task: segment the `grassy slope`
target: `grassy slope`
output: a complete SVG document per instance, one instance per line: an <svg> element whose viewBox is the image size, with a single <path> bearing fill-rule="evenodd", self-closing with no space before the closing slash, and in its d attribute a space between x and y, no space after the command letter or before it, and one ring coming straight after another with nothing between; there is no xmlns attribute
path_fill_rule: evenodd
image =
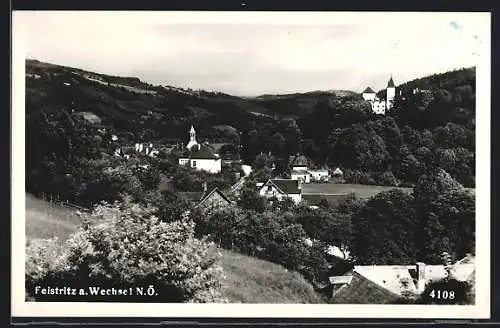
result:
<svg viewBox="0 0 500 328"><path fill-rule="evenodd" d="M60 241L65 240L70 234L78 229L80 220L75 214L75 210L54 204L51 205L49 202L39 199L29 194L26 194L26 219L25 223L27 239L42 238L48 238L57 237Z"/></svg>
<svg viewBox="0 0 500 328"><path fill-rule="evenodd" d="M279 265L222 249L222 264L226 278L223 286L225 293L231 302L236 303L321 303L325 302L313 291L312 286L305 281L298 273L288 271ZM68 238L70 234L78 229L79 219L74 213L73 209L51 204L26 193L26 233L27 239L58 237L62 241Z"/></svg>
<svg viewBox="0 0 500 328"><path fill-rule="evenodd" d="M304 278L297 273L288 271L280 265L250 257L227 250L223 250L222 266L223 266L226 278L224 285L224 289L228 298L233 302L250 303L326 303L313 289L311 285L304 280Z"/></svg>

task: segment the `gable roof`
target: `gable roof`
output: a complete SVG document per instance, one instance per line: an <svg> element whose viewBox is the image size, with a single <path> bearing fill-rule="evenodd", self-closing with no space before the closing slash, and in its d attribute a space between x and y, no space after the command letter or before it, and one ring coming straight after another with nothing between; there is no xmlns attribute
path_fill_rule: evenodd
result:
<svg viewBox="0 0 500 328"><path fill-rule="evenodd" d="M338 304L381 304L388 303L398 298L399 296L380 286L356 272L353 272L352 278L350 282L344 285L335 291L330 302Z"/></svg>
<svg viewBox="0 0 500 328"><path fill-rule="evenodd" d="M302 155L297 155L299 154L292 156L290 156L289 160L290 166L306 166L308 165L308 161L306 157Z"/></svg>
<svg viewBox="0 0 500 328"><path fill-rule="evenodd" d="M378 266L355 266L354 271L383 288L398 296L405 290L415 293L417 292L416 286L410 273L409 269L416 269L415 266L399 266L382 265ZM404 283L406 280L406 287ZM426 273L428 271L426 267Z"/></svg>
<svg viewBox="0 0 500 328"><path fill-rule="evenodd" d="M333 172L334 175L343 175L343 173L340 169L340 168L337 167Z"/></svg>
<svg viewBox="0 0 500 328"><path fill-rule="evenodd" d="M215 194L219 194L227 203L231 203L231 200L221 191L216 187L211 192L207 194L202 197L197 205L196 205L197 207L201 205L209 199Z"/></svg>
<svg viewBox="0 0 500 328"><path fill-rule="evenodd" d="M270 183L276 187L281 193L286 194L299 194L302 192L301 191L298 187L298 180L284 179L270 179L260 188L264 187Z"/></svg>
<svg viewBox="0 0 500 328"><path fill-rule="evenodd" d="M392 77L391 75L389 82L388 80L388 83L387 87L395 87L394 82Z"/></svg>
<svg viewBox="0 0 500 328"><path fill-rule="evenodd" d="M376 92L370 87L367 87L363 92L364 93L369 93L371 94Z"/></svg>

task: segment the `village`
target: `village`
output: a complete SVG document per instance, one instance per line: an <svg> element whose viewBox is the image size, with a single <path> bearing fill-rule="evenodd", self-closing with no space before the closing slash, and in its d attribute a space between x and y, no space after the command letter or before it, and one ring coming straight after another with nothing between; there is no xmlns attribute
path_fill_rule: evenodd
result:
<svg viewBox="0 0 500 328"><path fill-rule="evenodd" d="M331 276L316 289L330 296L329 303L346 304L370 304L391 303L396 298L408 295L419 295L423 293L427 284L443 279L451 274L449 270L453 270L453 277L459 281L469 282L475 279L475 256L470 254L456 261L441 265L428 265L420 261L412 265L355 265L350 271L338 276ZM287 199L296 204L305 204L311 209L318 209L321 202L338 203L357 190L348 191L345 187L342 191L334 192L336 186L346 186L341 168L311 168L308 159L301 153L289 157L288 174L255 183L255 193L271 201L282 201ZM196 129L192 125L188 132L188 141L184 146L183 156L178 157L178 165L213 174L219 174L230 165L238 164L244 176L237 175L238 181L227 190L220 190L219 188L207 189L207 182L203 183L202 190L194 192L180 192L179 194L190 201L193 207L208 212L236 206L241 190L252 171L252 167L242 163L239 158L222 156L218 152L223 144L219 144L215 147L207 142L201 143L197 142ZM123 146L116 149L115 156L123 156L128 159L132 155L155 157L161 152L151 143L139 143L132 147L128 147L124 156ZM328 254L343 260L351 260L351 254L340 245L330 245L327 250ZM375 113L382 114L379 110L381 102L378 98L370 98ZM308 238L305 242L310 247L314 242ZM189 211L185 211L185 215L189 216ZM142 167L147 170L147 165Z"/></svg>

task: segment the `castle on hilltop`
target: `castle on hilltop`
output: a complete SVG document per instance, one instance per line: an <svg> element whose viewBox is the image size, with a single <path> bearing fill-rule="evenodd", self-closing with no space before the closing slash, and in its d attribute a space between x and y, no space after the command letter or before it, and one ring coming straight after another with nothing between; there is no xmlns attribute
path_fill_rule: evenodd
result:
<svg viewBox="0 0 500 328"><path fill-rule="evenodd" d="M376 114L385 115L386 110L388 110L392 108L396 92L394 83L392 74L388 82L385 94L385 98L379 98L376 94L371 87L367 87L362 93L363 99L371 103L372 111Z"/></svg>

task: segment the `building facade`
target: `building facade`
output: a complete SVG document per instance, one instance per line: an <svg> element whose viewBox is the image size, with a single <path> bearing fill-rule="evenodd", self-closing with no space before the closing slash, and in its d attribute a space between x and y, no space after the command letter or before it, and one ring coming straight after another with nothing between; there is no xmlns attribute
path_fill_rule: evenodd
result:
<svg viewBox="0 0 500 328"><path fill-rule="evenodd" d="M281 201L286 198L290 198L296 204L300 203L302 199L302 195L300 187L298 180L286 179L270 179L265 183L261 186L259 186L258 192L260 196L267 198L275 198Z"/></svg>

